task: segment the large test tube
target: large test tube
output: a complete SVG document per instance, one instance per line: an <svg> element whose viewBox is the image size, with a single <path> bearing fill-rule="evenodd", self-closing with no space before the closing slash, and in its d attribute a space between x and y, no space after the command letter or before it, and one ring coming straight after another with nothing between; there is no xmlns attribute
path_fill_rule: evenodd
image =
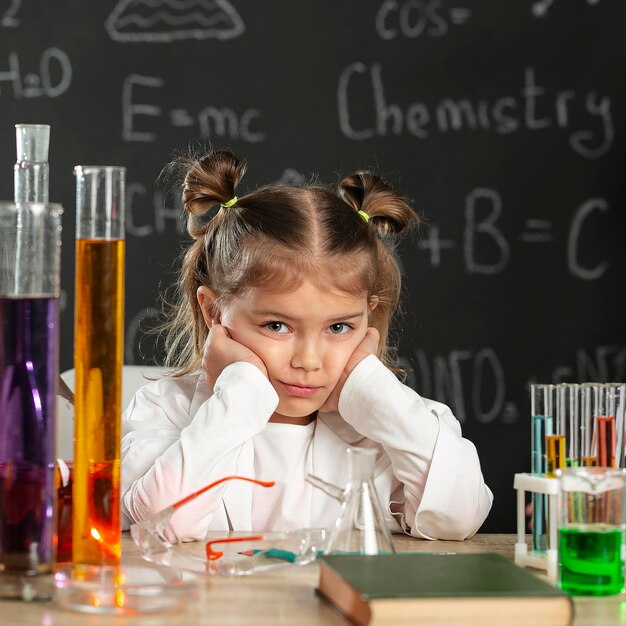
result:
<svg viewBox="0 0 626 626"><path fill-rule="evenodd" d="M56 388L58 369L61 222L62 206L39 203L0 203L0 593L1 597L20 597L24 599L49 598L52 592L51 582L45 575L51 571L55 558L55 466Z"/></svg>
<svg viewBox="0 0 626 626"><path fill-rule="evenodd" d="M75 443L73 489L73 563L117 565L121 554L120 497L121 378L123 358L124 236L125 167L76 166L75 171L77 187L75 305Z"/></svg>

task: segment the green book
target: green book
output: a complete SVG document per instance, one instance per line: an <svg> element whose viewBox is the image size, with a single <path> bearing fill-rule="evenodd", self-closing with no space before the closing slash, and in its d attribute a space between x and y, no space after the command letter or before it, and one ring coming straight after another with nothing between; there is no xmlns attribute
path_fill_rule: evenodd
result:
<svg viewBox="0 0 626 626"><path fill-rule="evenodd" d="M521 626L568 626L573 618L573 604L569 596L500 555L489 553L440 555L425 553L396 554L368 556L360 555L326 555L320 558L320 579L318 591L351 621L359 625L384 626L432 625Z"/></svg>

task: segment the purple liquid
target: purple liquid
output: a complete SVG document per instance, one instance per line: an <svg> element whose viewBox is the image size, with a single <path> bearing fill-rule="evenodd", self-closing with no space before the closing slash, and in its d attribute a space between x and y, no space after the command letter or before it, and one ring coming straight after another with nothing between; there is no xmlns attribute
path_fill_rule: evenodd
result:
<svg viewBox="0 0 626 626"><path fill-rule="evenodd" d="M55 429L55 411L58 357L59 300L54 298L0 298L0 570L27 573L49 571L54 561Z"/></svg>

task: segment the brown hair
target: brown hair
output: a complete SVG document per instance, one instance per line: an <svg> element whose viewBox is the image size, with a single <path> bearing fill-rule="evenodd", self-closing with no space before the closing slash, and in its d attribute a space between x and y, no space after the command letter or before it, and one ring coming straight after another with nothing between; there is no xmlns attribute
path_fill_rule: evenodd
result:
<svg viewBox="0 0 626 626"><path fill-rule="evenodd" d="M233 206L223 207L236 196L236 188L245 172L246 164L227 151L212 151L200 158L184 157L174 163L184 171L182 202L187 215L187 229L194 240L185 253L180 270L176 301L171 318L165 325L166 366L172 368L175 375L184 375L197 370L200 366L207 330L196 296L198 287L206 286L218 294L217 309L231 297L253 287L269 284L276 288L296 289L304 276L327 288L378 297L378 304L371 314L369 324L378 329L380 336L379 358L388 366L392 365L391 351L387 343L390 322L399 302L401 282L400 272L389 237L417 225L419 219L406 200L373 174L362 170L341 180L337 193L322 185L314 184L299 187L276 184L265 186L238 198ZM359 211L369 217L367 222Z"/></svg>

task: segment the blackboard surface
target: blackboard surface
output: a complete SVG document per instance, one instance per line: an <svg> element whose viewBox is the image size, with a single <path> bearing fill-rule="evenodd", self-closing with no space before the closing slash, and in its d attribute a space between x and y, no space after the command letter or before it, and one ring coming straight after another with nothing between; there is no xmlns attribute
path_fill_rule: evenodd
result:
<svg viewBox="0 0 626 626"><path fill-rule="evenodd" d="M372 168L410 197L430 226L399 247L406 279L405 317L400 321L400 352L412 385L424 395L449 403L481 455L485 477L497 496L485 531L512 531L515 517L512 473L529 470L528 381L626 380L624 134L626 41L623 35L626 5L622 0L449 0L328 0L317 2L238 0L147 0L40 2L5 0L0 4L0 166L0 198L13 198L14 123L50 123L50 199L64 204L62 370L72 366L75 164L110 164L127 166L126 363L137 363L152 355L153 339L142 339L141 321L149 323L158 310L157 291L172 281L174 264L185 238L176 200L156 178L175 152L199 143L230 149L250 162L243 189L278 180L308 181L314 174L331 183L358 168Z"/></svg>

